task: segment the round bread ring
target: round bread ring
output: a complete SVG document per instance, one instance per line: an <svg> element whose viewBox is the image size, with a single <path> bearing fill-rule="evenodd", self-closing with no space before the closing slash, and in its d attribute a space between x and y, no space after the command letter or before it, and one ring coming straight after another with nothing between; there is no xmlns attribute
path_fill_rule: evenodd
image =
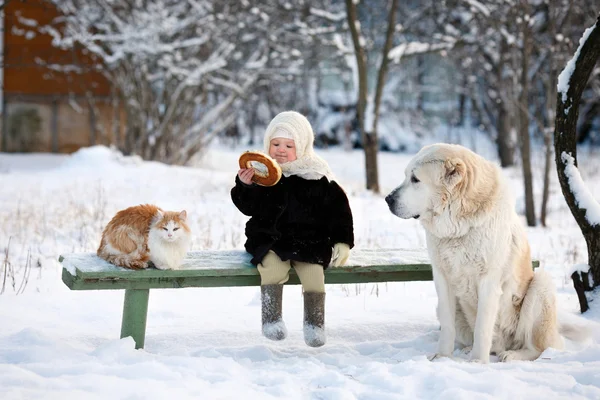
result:
<svg viewBox="0 0 600 400"><path fill-rule="evenodd" d="M252 178L252 181L261 186L272 186L278 183L281 178L282 172L280 167L274 159L264 153L253 151L246 151L239 157L239 164L240 168L253 168L255 172ZM252 165L252 161L260 163L266 166L268 172L260 171Z"/></svg>

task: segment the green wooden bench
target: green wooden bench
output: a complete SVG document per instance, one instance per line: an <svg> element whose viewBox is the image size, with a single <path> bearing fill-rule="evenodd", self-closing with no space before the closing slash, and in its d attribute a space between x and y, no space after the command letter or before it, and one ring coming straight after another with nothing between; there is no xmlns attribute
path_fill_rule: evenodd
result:
<svg viewBox="0 0 600 400"><path fill-rule="evenodd" d="M249 254L243 251L200 251L189 252L180 270L160 270L153 268L136 271L117 267L99 258L95 253L77 253L61 255L59 259L63 266L62 280L72 290L104 290L125 289L124 304L121 329L121 337L133 336L137 348L144 348L149 294L150 289L201 287L260 286L260 277L256 268L251 265ZM410 250L370 249L368 250L353 250L346 266L338 268L327 268L325 275L325 284L338 284L409 281L432 281L432 273L426 249ZM288 284L300 284L299 279L291 269Z"/></svg>

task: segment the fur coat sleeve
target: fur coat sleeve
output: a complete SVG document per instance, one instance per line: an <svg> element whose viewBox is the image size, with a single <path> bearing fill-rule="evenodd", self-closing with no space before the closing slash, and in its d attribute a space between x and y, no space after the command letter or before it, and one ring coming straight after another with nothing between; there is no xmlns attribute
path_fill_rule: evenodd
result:
<svg viewBox="0 0 600 400"><path fill-rule="evenodd" d="M242 182L236 174L235 186L231 189L231 197L234 204L244 215L251 216L255 214L256 210L255 210L259 203L260 192L255 184L249 185Z"/></svg>
<svg viewBox="0 0 600 400"><path fill-rule="evenodd" d="M353 218L348 199L344 191L335 181L330 181L329 186L328 195L325 199L325 208L327 208L329 236L331 241L331 245L338 243L347 243L351 249L354 245L353 222Z"/></svg>

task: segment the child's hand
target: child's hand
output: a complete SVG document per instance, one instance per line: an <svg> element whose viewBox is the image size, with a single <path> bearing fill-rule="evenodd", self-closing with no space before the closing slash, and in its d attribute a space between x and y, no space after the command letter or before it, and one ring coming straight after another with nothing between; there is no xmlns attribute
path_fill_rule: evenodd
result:
<svg viewBox="0 0 600 400"><path fill-rule="evenodd" d="M350 247L345 243L336 243L333 248L331 263L332 267L339 267L344 265L348 259L350 252Z"/></svg>
<svg viewBox="0 0 600 400"><path fill-rule="evenodd" d="M247 185L251 185L252 183L252 177L254 176L255 170L252 168L248 168L246 169L240 169L238 172L238 176L241 181L245 184Z"/></svg>

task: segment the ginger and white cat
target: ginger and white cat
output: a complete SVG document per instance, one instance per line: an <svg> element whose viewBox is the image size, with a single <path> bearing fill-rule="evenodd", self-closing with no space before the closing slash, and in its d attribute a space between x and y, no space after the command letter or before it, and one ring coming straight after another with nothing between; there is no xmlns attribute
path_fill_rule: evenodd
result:
<svg viewBox="0 0 600 400"><path fill-rule="evenodd" d="M145 204L132 207L119 211L105 227L97 254L102 258L115 265L132 269L140 269L147 268L150 260L157 269L178 269L189 248L191 237L191 231L186 222L187 214L185 210L180 212L164 211L157 206Z"/></svg>

